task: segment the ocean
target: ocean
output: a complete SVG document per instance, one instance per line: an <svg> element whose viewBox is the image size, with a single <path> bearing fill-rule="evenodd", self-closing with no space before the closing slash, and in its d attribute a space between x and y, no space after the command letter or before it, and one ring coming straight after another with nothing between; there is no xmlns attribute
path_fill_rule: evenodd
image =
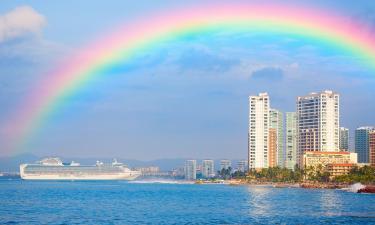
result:
<svg viewBox="0 0 375 225"><path fill-rule="evenodd" d="M367 194L360 194L338 190L327 190L292 188L279 188L255 186L234 186L219 184L198 185L174 182L136 182L114 181L34 181L10 180L0 179L0 224L375 224L375 195Z"/></svg>

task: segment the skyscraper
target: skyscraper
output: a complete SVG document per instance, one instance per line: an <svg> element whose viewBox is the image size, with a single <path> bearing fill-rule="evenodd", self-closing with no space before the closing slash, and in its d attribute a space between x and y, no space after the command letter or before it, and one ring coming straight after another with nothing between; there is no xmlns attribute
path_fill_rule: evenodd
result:
<svg viewBox="0 0 375 225"><path fill-rule="evenodd" d="M276 133L275 139L272 140L276 142L276 144L271 143L273 144L271 145L276 146L276 158L275 165L269 165L270 167L274 166L285 167L284 163L285 163L284 141L284 135L283 118L283 114L281 111L274 109L270 109L269 115L270 121L269 120L270 133L270 135L273 129ZM271 148L270 151L272 150Z"/></svg>
<svg viewBox="0 0 375 225"><path fill-rule="evenodd" d="M369 132L375 130L375 128L373 127L360 127L355 130L355 152L358 153L358 163L369 163L369 153L370 155L369 148Z"/></svg>
<svg viewBox="0 0 375 225"><path fill-rule="evenodd" d="M203 178L210 178L215 176L214 161L212 160L203 160L202 163L202 174Z"/></svg>
<svg viewBox="0 0 375 225"><path fill-rule="evenodd" d="M285 140L286 146L286 159L285 166L289 169L293 169L297 162L296 158L297 156L297 117L295 112L286 112L286 142Z"/></svg>
<svg viewBox="0 0 375 225"><path fill-rule="evenodd" d="M349 129L344 127L340 127L339 136L339 147L340 151L349 151Z"/></svg>
<svg viewBox="0 0 375 225"><path fill-rule="evenodd" d="M297 162L301 165L301 158L304 152L309 151L330 151L335 152L339 151L339 94L335 93L332 91L324 91L319 93L310 93L309 95L297 98L297 119L298 147Z"/></svg>
<svg viewBox="0 0 375 225"><path fill-rule="evenodd" d="M185 179L188 180L195 180L196 178L196 160L187 160L185 163L185 171L184 169L185 175Z"/></svg>
<svg viewBox="0 0 375 225"><path fill-rule="evenodd" d="M249 169L259 169L268 167L268 151L269 119L269 105L270 107L269 97L267 93L261 93L257 96L249 96L249 118L248 141L248 165Z"/></svg>

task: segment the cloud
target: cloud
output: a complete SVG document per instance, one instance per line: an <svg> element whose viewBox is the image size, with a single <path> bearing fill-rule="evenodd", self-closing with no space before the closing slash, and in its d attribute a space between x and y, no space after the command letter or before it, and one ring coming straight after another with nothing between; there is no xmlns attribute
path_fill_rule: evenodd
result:
<svg viewBox="0 0 375 225"><path fill-rule="evenodd" d="M46 24L46 20L44 16L35 11L32 7L28 6L19 6L5 14L0 16L0 43L4 41L12 39L29 35L36 35L40 34L42 29Z"/></svg>
<svg viewBox="0 0 375 225"><path fill-rule="evenodd" d="M227 71L235 65L236 65L240 62L237 59L220 54L213 50L206 47L193 46L187 48L182 52L174 63L177 63L181 69L186 70L203 71L206 73L207 71L216 72L223 72Z"/></svg>
<svg viewBox="0 0 375 225"><path fill-rule="evenodd" d="M284 73L282 69L281 68L271 67L268 67L252 72L251 78L253 79L262 80L282 80L284 76Z"/></svg>

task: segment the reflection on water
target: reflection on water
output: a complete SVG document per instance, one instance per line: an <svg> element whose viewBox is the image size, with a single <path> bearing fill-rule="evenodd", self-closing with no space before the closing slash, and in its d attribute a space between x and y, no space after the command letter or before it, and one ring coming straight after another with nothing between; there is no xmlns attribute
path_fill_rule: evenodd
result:
<svg viewBox="0 0 375 225"><path fill-rule="evenodd" d="M273 198L269 195L272 195L272 189L268 187L254 186L249 186L247 190L248 190L249 196L248 203L250 207L249 206L249 211L250 215L254 217L265 216L270 211L270 207L272 207L272 202L269 201L270 197L271 199Z"/></svg>
<svg viewBox="0 0 375 225"><path fill-rule="evenodd" d="M320 205L322 210L326 215L337 214L336 212L341 210L342 208L342 200L339 194L339 191L335 191L334 190L330 191L322 191L320 194Z"/></svg>
<svg viewBox="0 0 375 225"><path fill-rule="evenodd" d="M360 194L335 190L324 190L293 188L275 188L267 186L193 185L195 184L138 183L120 182L115 181L105 182L57 182L49 181L41 182L9 181L0 179L0 224L129 224L323 224L375 224L375 195Z"/></svg>

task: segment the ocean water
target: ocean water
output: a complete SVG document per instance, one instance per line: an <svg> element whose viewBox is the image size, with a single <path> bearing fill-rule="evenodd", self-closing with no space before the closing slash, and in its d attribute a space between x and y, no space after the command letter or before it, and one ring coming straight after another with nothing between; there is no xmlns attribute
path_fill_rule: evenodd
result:
<svg viewBox="0 0 375 225"><path fill-rule="evenodd" d="M278 188L253 186L205 185L183 184L163 182L159 183L112 181L81 181L77 182L45 181L0 180L0 224L375 224L375 195L354 193L337 190L315 190L295 188Z"/></svg>

